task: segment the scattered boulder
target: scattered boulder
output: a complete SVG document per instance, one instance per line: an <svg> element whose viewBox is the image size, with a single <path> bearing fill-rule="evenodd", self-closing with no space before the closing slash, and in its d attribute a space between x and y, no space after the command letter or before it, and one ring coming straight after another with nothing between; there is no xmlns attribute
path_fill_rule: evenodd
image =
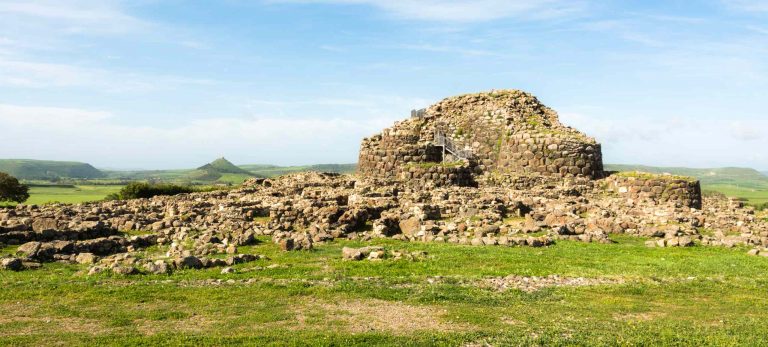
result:
<svg viewBox="0 0 768 347"><path fill-rule="evenodd" d="M21 259L13 257L9 258L3 258L0 262L0 269L5 270L16 271L20 271L24 269L24 265Z"/></svg>
<svg viewBox="0 0 768 347"><path fill-rule="evenodd" d="M342 250L342 260L355 261L368 260L375 261L387 259L399 260L403 259L412 260L417 260L425 258L427 254L426 252L418 251L414 252L400 251L395 250L389 251L382 247L374 246L366 246L368 247L356 248L344 247Z"/></svg>
<svg viewBox="0 0 768 347"><path fill-rule="evenodd" d="M199 269L203 268L203 264L200 259L194 256L186 256L186 257L174 259L173 262L175 269Z"/></svg>
<svg viewBox="0 0 768 347"><path fill-rule="evenodd" d="M92 253L80 253L75 257L75 261L80 264L93 264L97 261L97 257Z"/></svg>

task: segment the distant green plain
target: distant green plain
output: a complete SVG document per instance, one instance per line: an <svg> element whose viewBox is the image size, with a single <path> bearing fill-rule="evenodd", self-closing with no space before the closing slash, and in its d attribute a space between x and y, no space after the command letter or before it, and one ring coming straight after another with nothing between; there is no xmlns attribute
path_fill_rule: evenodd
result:
<svg viewBox="0 0 768 347"><path fill-rule="evenodd" d="M30 197L24 204L31 205L33 204L40 205L53 202L68 203L72 204L103 200L107 195L118 192L123 186L121 185L77 185L73 186L34 186L30 187Z"/></svg>
<svg viewBox="0 0 768 347"><path fill-rule="evenodd" d="M734 197L746 200L750 205L758 205L768 203L768 186L761 188L752 188L735 185L721 184L716 184L708 185L704 184L702 188L706 191L713 191L718 192L730 197Z"/></svg>

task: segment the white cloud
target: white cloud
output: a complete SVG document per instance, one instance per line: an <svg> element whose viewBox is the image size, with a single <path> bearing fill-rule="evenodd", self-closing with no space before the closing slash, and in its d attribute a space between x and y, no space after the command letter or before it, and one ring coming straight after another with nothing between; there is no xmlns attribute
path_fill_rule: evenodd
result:
<svg viewBox="0 0 768 347"><path fill-rule="evenodd" d="M81 86L94 84L99 78L100 73L94 70L80 68L63 64L55 64L5 60L0 60L0 85L6 85L26 87L65 86Z"/></svg>
<svg viewBox="0 0 768 347"><path fill-rule="evenodd" d="M765 123L762 127L757 124L752 124L744 122L739 121L733 122L730 125L731 134L735 139L745 141L752 141L761 139L765 137Z"/></svg>
<svg viewBox="0 0 768 347"><path fill-rule="evenodd" d="M468 56L499 56L499 54L488 50L472 49L459 47L449 46L440 46L429 44L405 44L399 45L394 47L409 50L423 51L443 53L450 53L463 55Z"/></svg>
<svg viewBox="0 0 768 347"><path fill-rule="evenodd" d="M100 91L115 92L146 92L192 85L211 85L219 82L211 80L162 75L146 75L131 73L126 73L104 69L79 67L74 65L25 61L7 60L0 58L0 86L7 86L29 88L85 87L96 88Z"/></svg>
<svg viewBox="0 0 768 347"><path fill-rule="evenodd" d="M0 5L0 13L8 24L21 25L27 28L34 28L38 30L46 30L55 29L54 33L83 33L99 35L128 32L148 28L149 24L127 13L119 1L109 0L69 0L61 1L40 0L24 1L3 1Z"/></svg>
<svg viewBox="0 0 768 347"><path fill-rule="evenodd" d="M767 157L756 148L768 148L768 140L761 130L768 128L768 119L744 119L733 121L727 119L707 118L692 120L688 117L650 117L619 115L606 116L606 110L592 110L588 116L584 113L567 112L559 114L563 123L574 127L597 139L602 145L605 163L643 164L665 166L713 167L724 166L755 166L759 168L768 167Z"/></svg>
<svg viewBox="0 0 768 347"><path fill-rule="evenodd" d="M100 111L92 111L69 108L41 107L20 106L4 104L0 104L0 122L6 126L13 127L26 126L58 128L64 126L79 126L91 124L105 120L112 116L109 113Z"/></svg>
<svg viewBox="0 0 768 347"><path fill-rule="evenodd" d="M768 35L768 28L765 28L757 26L747 26L746 28L751 31L766 35Z"/></svg>
<svg viewBox="0 0 768 347"><path fill-rule="evenodd" d="M418 20L460 22L475 22L493 20L504 18L539 19L565 16L581 11L584 6L582 1L574 0L424 0L409 0L405 1L387 0L269 0L273 3L320 3L350 5L370 5L388 12L400 18Z"/></svg>
<svg viewBox="0 0 768 347"><path fill-rule="evenodd" d="M68 108L25 106L0 104L0 128L4 129L4 141L15 144L3 150L3 157L73 160L87 161L100 166L159 168L190 167L223 155L238 163L262 163L295 164L312 162L355 162L360 140L392 124L392 119L382 118L357 119L351 118L300 118L296 119L275 117L215 118L200 119L168 128L145 125L126 125L116 116L108 112Z"/></svg>
<svg viewBox="0 0 768 347"><path fill-rule="evenodd" d="M723 0L723 3L730 8L736 10L750 12L768 12L768 1L762 0Z"/></svg>

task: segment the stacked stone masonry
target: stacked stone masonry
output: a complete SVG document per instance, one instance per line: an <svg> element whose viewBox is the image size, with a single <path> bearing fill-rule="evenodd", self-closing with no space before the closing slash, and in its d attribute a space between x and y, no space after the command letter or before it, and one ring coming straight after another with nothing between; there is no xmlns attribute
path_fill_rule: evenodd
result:
<svg viewBox="0 0 768 347"><path fill-rule="evenodd" d="M683 206L700 209L702 205L701 189L699 181L681 177L659 175L655 175L644 173L633 173L629 175L625 174L614 174L606 179L607 185L607 189L617 194L631 199L653 201L659 203L665 203L670 202L679 204Z"/></svg>
<svg viewBox="0 0 768 347"><path fill-rule="evenodd" d="M435 181L431 184L437 186L448 184L467 186L475 185L478 177L487 173L541 174L546 176L600 178L603 171L601 147L595 140L573 129L561 124L556 113L542 104L531 94L515 90L503 90L486 93L471 94L448 98L426 109L422 116L404 120L374 136L363 140L359 160L359 172L366 177L392 178L408 181ZM471 154L470 158L455 157L435 140L438 134L447 137L457 149ZM462 167L446 174L428 170L412 170L416 166L427 166L434 167L433 163L447 163ZM470 179L465 178L465 174L472 175Z"/></svg>
<svg viewBox="0 0 768 347"><path fill-rule="evenodd" d="M500 154L499 165L505 171L523 173L536 173L547 176L572 177L583 177L598 178L602 176L603 168L601 150L601 145L574 140L570 137L558 134L540 133L523 133L512 136L505 144Z"/></svg>

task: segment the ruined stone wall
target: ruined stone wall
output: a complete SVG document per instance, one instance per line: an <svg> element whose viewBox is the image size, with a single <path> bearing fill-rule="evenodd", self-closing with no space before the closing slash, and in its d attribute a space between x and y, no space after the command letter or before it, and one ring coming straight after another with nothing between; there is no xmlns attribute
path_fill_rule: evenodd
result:
<svg viewBox="0 0 768 347"><path fill-rule="evenodd" d="M400 179L406 182L422 186L432 186L436 187L449 186L471 186L475 185L473 177L473 172L471 168L465 165L453 167L438 164L429 166L420 166L414 165L406 167L400 172Z"/></svg>
<svg viewBox="0 0 768 347"><path fill-rule="evenodd" d="M529 174L536 173L547 176L572 177L581 177L598 178L602 176L603 170L601 146L588 140L583 140L572 134L550 133L544 132L542 133L520 133L510 136L502 145L499 158L498 167L499 172L513 172Z"/></svg>
<svg viewBox="0 0 768 347"><path fill-rule="evenodd" d="M470 94L445 99L427 109L422 116L408 119L397 123L380 134L366 139L362 143L359 160L359 171L363 176L405 180L428 181L430 177L435 179L434 185L453 184L466 185L472 178L466 179L463 174L480 175L487 172L498 173L538 174L561 178L574 177L601 178L603 169L601 147L595 140L559 122L557 113L543 105L534 96L521 91L506 90L487 93ZM450 144L460 153L467 152L471 153L465 161L467 170L445 174L433 171L412 170L422 164L452 162L461 160L450 155L437 145L436 137L438 133L448 139Z"/></svg>
<svg viewBox="0 0 768 347"><path fill-rule="evenodd" d="M474 160L481 170L491 170L496 167L500 146L503 140L510 132L507 120L498 114L490 110L480 109L478 110L469 110L468 113L452 118L450 122L446 121L437 121L436 128L439 128L456 143L459 148L471 150ZM424 134L424 136L429 136L432 134Z"/></svg>
<svg viewBox="0 0 768 347"><path fill-rule="evenodd" d="M358 163L358 171L366 176L371 176L389 178L398 178L403 168L407 165L416 163L437 162L442 161L442 150L427 143L421 142L418 133L413 133L418 129L406 126L404 130L395 127L386 129L380 134L364 140L361 146Z"/></svg>
<svg viewBox="0 0 768 347"><path fill-rule="evenodd" d="M678 203L684 206L700 209L702 205L701 189L699 181L684 177L662 175L658 175L643 173L617 173L609 176L606 180L608 190L629 198L641 200L649 200L661 203L670 202Z"/></svg>

